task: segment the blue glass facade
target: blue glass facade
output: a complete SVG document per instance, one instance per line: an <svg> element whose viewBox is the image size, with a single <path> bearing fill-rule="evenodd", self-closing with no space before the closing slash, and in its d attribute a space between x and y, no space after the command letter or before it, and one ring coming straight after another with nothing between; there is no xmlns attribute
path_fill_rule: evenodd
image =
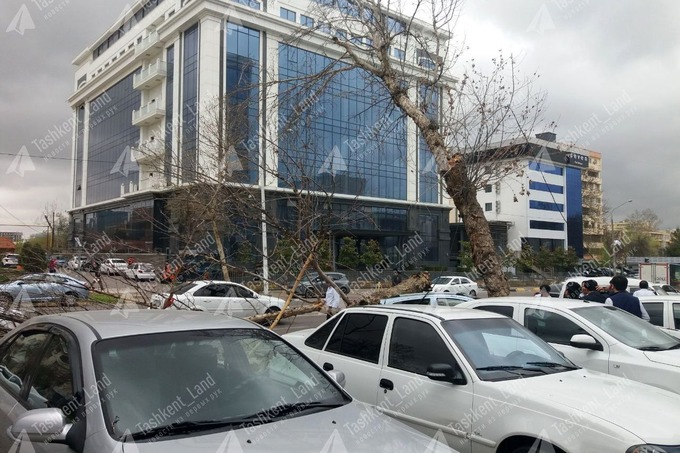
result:
<svg viewBox="0 0 680 453"><path fill-rule="evenodd" d="M399 112L395 111L384 88L362 70L354 69L339 73L321 86L321 82L305 82L305 78L319 73L332 66L338 67L337 62L320 55L285 44L279 44L279 148L279 186L400 200L406 200L406 156L407 152L405 120Z"/></svg>
<svg viewBox="0 0 680 453"><path fill-rule="evenodd" d="M565 226L564 223L558 222L541 221L535 220L530 220L530 228L535 229L547 230L552 231L564 231Z"/></svg>
<svg viewBox="0 0 680 453"><path fill-rule="evenodd" d="M199 51L199 27L196 25L184 32L183 53L182 118L181 168L183 181L188 182L194 179L197 166L198 115Z"/></svg>
<svg viewBox="0 0 680 453"><path fill-rule="evenodd" d="M76 117L76 132L75 155L74 195L74 207L80 207L82 203L82 189L84 160L84 143L85 121L85 106L82 105L77 108Z"/></svg>
<svg viewBox="0 0 680 453"><path fill-rule="evenodd" d="M569 246L573 248L576 252L577 256L583 257L583 217L582 194L582 185L581 170L577 168L566 167L566 191L567 213L567 239Z"/></svg>
<svg viewBox="0 0 680 453"><path fill-rule="evenodd" d="M551 184L540 182L534 181L530 181L529 188L531 190L535 190L548 192L556 194L564 194L564 187L555 184Z"/></svg>
<svg viewBox="0 0 680 453"><path fill-rule="evenodd" d="M115 207L85 214L85 241L92 243L104 233L111 239L112 246L121 251L126 249L135 251L152 250L154 225L154 200L148 200L123 206Z"/></svg>
<svg viewBox="0 0 680 453"><path fill-rule="evenodd" d="M131 147L138 145L140 136L139 128L131 124L132 111L140 107L141 93L133 88L133 75L132 73L90 103L90 116L88 150L87 186L86 203L91 204L119 197L121 193L121 184L129 188L130 183L137 184L139 179L139 169L136 163L131 160ZM108 105L107 115L96 114L101 105Z"/></svg>
<svg viewBox="0 0 680 453"><path fill-rule="evenodd" d="M228 23L226 37L226 98L231 107L230 110L237 113L238 118L230 118L226 121L227 135L234 141L228 145L234 145L239 162L234 162L235 156L230 157L227 163L230 167L229 172L232 178L241 182L256 184L258 179L259 163L259 115L260 35L259 31L235 24Z"/></svg>
<svg viewBox="0 0 680 453"><path fill-rule="evenodd" d="M543 201L534 200L530 200L529 205L530 209L543 210L547 211L564 212L564 204L560 203L549 202Z"/></svg>
<svg viewBox="0 0 680 453"><path fill-rule="evenodd" d="M175 49L173 44L166 51L167 75L166 81L165 100L166 120L165 125L164 172L166 183L170 184L171 180L173 158L172 149L174 137L173 132L174 102L174 68L175 58L174 51Z"/></svg>
<svg viewBox="0 0 680 453"><path fill-rule="evenodd" d="M421 133L419 133L418 150L418 201L430 203L439 203L439 187L438 168L434 157ZM420 85L419 92L420 105L425 106L426 112L431 120L438 121L439 117L439 94L437 89Z"/></svg>

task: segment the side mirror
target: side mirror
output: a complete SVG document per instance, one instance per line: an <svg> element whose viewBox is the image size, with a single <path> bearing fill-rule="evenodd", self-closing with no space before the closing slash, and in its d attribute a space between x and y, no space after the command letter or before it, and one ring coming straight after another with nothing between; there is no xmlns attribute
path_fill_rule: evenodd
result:
<svg viewBox="0 0 680 453"><path fill-rule="evenodd" d="M61 410L57 408L47 408L30 410L20 415L12 426L8 429L8 433L15 442L17 439L28 440L34 443L61 442L65 441L66 437L71 425L66 423L66 421Z"/></svg>
<svg viewBox="0 0 680 453"><path fill-rule="evenodd" d="M333 378L340 386L344 388L346 383L346 379L344 373L340 371L336 370L329 370L327 372L331 378Z"/></svg>
<svg viewBox="0 0 680 453"><path fill-rule="evenodd" d="M468 383L459 367L456 365L455 367L449 364L441 363L436 363L428 366L426 372L426 376L430 379L436 381L449 382L456 385L463 385Z"/></svg>
<svg viewBox="0 0 680 453"><path fill-rule="evenodd" d="M572 336L570 340L570 346L577 348L584 349L588 349L600 351L603 351L603 347L596 339L589 335L585 334L577 334Z"/></svg>

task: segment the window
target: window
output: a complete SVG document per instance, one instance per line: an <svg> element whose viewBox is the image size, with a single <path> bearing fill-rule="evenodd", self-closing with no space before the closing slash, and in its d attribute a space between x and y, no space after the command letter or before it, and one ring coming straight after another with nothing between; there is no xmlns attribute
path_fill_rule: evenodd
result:
<svg viewBox="0 0 680 453"><path fill-rule="evenodd" d="M558 194L564 194L564 188L558 185L545 183L541 182L531 181L529 185L530 190L535 190L548 192Z"/></svg>
<svg viewBox="0 0 680 453"><path fill-rule="evenodd" d="M334 316L327 322L306 339L304 344L312 348L321 350L325 344L329 336L338 322L341 316Z"/></svg>
<svg viewBox="0 0 680 453"><path fill-rule="evenodd" d="M512 306L492 305L486 305L484 306L473 307L476 309L496 313L513 319L514 308Z"/></svg>
<svg viewBox="0 0 680 453"><path fill-rule="evenodd" d="M447 306L452 307L457 305L463 302L463 300L451 298L441 297L437 297L436 300L438 306Z"/></svg>
<svg viewBox="0 0 680 453"><path fill-rule="evenodd" d="M308 16L300 14L300 23L304 26L311 28L315 27L314 26L314 19Z"/></svg>
<svg viewBox="0 0 680 453"><path fill-rule="evenodd" d="M405 304L408 305L430 305L430 302L428 298L424 297L418 297L416 298L401 300L393 303L393 305Z"/></svg>
<svg viewBox="0 0 680 453"><path fill-rule="evenodd" d="M34 333L20 334L2 353L0 360L0 383L7 388L18 397L23 385L23 382L32 364L40 353L50 334L44 333Z"/></svg>
<svg viewBox="0 0 680 453"><path fill-rule="evenodd" d="M654 325L663 327L664 323L663 311L664 311L664 302L648 302L643 304L650 317L650 323Z"/></svg>
<svg viewBox="0 0 680 453"><path fill-rule="evenodd" d="M486 186L485 184L485 193L491 193L493 189L493 186L491 184L487 184Z"/></svg>
<svg viewBox="0 0 680 453"><path fill-rule="evenodd" d="M545 341L560 344L569 345L572 337L577 334L589 334L587 332L572 321L559 314L539 309L531 309L529 308L525 310L524 323L526 327Z"/></svg>
<svg viewBox="0 0 680 453"><path fill-rule="evenodd" d="M296 22L296 12L293 11L282 7L280 9L280 17L293 22Z"/></svg>
<svg viewBox="0 0 680 453"><path fill-rule="evenodd" d="M436 363L442 363L449 364L455 368L455 360L442 338L432 326L424 322L403 318L396 318L390 340L388 364L389 367L418 374L425 375L429 365Z"/></svg>
<svg viewBox="0 0 680 453"><path fill-rule="evenodd" d="M493 203L485 203L485 211L488 212L492 211L493 209Z"/></svg>
<svg viewBox="0 0 680 453"><path fill-rule="evenodd" d="M327 347L326 351L335 353L355 358L373 363L378 363L381 346L387 321L387 317L382 315L364 314L351 314L343 317L338 327L331 338Z"/></svg>
<svg viewBox="0 0 680 453"><path fill-rule="evenodd" d="M406 60L405 59L405 51L401 49L397 48L394 48L393 51L393 56L398 59L402 61Z"/></svg>
<svg viewBox="0 0 680 453"><path fill-rule="evenodd" d="M72 376L72 370L70 362L67 342L63 337L55 335L50 342L41 359L35 374L28 398L31 408L60 408L68 416L76 416L73 408L75 403Z"/></svg>
<svg viewBox="0 0 680 453"><path fill-rule="evenodd" d="M676 329L680 329L680 303L674 303L673 306L673 311L674 325Z"/></svg>
<svg viewBox="0 0 680 453"><path fill-rule="evenodd" d="M560 203L549 202L543 201L534 200L530 200L530 208L533 209L550 211L563 212L564 210L564 204Z"/></svg>
<svg viewBox="0 0 680 453"><path fill-rule="evenodd" d="M558 222L538 221L534 220L530 220L530 228L535 229L547 230L554 231L564 231L565 227L564 223Z"/></svg>

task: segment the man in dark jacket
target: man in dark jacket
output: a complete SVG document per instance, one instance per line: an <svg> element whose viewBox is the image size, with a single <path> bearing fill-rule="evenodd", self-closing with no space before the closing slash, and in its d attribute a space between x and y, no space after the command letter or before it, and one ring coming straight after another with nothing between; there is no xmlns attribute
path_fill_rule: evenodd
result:
<svg viewBox="0 0 680 453"><path fill-rule="evenodd" d="M611 279L610 284L615 292L608 297L605 302L605 305L612 305L618 308L622 309L643 319L649 322L650 318L649 315L642 304L639 299L631 294L626 290L628 282L627 278L621 275L617 275Z"/></svg>
<svg viewBox="0 0 680 453"><path fill-rule="evenodd" d="M582 286L583 296L583 300L601 303L605 303L607 296L598 291L597 286L597 282L594 280L585 280Z"/></svg>

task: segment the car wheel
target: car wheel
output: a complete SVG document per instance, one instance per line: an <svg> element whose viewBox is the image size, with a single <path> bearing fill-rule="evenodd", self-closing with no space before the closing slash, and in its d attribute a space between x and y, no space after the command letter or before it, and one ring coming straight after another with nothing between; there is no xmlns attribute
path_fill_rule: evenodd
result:
<svg viewBox="0 0 680 453"><path fill-rule="evenodd" d="M312 288L307 288L304 293L306 298L311 298L316 296L316 291Z"/></svg>
<svg viewBox="0 0 680 453"><path fill-rule="evenodd" d="M269 307L265 312L265 314L271 314L280 312L280 308L275 306L271 306L273 307ZM266 326L271 326L274 320L272 319L268 320L264 320L263 323Z"/></svg>
<svg viewBox="0 0 680 453"><path fill-rule="evenodd" d="M475 290L471 290L469 294L470 294L471 297L476 297L477 294Z"/></svg>
<svg viewBox="0 0 680 453"><path fill-rule="evenodd" d="M349 294L350 291L349 287L341 287L342 292L345 294Z"/></svg>
<svg viewBox="0 0 680 453"><path fill-rule="evenodd" d="M66 306L71 307L76 305L77 303L77 296L72 293L67 293L62 296L61 303L62 306Z"/></svg>

